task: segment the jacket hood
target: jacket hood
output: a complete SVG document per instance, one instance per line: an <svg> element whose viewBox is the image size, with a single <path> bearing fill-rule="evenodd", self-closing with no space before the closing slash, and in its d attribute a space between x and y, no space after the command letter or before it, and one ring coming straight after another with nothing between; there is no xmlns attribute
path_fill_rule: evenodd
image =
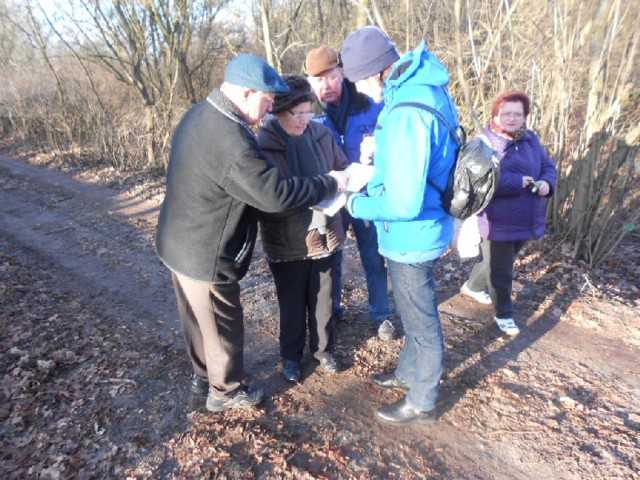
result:
<svg viewBox="0 0 640 480"><path fill-rule="evenodd" d="M433 87L443 87L449 84L449 74L446 68L434 54L427 50L426 42L422 41L420 45L414 50L407 53L399 60L389 75L384 84L384 91L385 101L387 100L387 96L397 89L401 86L416 86L425 85Z"/></svg>

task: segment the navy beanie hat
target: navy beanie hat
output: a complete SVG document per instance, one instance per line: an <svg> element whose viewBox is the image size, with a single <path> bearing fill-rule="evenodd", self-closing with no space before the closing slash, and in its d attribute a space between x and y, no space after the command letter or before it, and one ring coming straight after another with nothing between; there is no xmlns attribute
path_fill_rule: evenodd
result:
<svg viewBox="0 0 640 480"><path fill-rule="evenodd" d="M289 92L289 88L280 76L277 71L261 58L250 54L241 54L230 61L227 65L225 71L225 81L232 84L252 89L257 91L280 94Z"/></svg>
<svg viewBox="0 0 640 480"><path fill-rule="evenodd" d="M365 26L351 33L345 40L342 48L341 57L345 74L350 81L355 82L371 77L383 71L398 60L400 56L395 46L388 36L380 29L374 26Z"/></svg>

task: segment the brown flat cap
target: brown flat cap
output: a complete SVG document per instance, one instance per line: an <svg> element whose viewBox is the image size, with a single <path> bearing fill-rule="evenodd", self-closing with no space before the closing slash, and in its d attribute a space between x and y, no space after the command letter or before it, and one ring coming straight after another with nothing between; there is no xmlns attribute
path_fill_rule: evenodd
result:
<svg viewBox="0 0 640 480"><path fill-rule="evenodd" d="M309 76L316 76L323 72L334 68L340 64L337 52L328 46L321 46L308 52L305 61L305 73Z"/></svg>

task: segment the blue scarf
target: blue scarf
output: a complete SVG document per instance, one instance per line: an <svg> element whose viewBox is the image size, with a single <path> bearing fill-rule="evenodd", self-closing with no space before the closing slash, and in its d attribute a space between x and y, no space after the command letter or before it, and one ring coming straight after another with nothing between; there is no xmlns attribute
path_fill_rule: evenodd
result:
<svg viewBox="0 0 640 480"><path fill-rule="evenodd" d="M343 81L342 94L342 98L339 105L335 106L321 102L322 107L326 112L329 118L335 126L340 135L344 135L346 128L348 118L351 110L350 105L350 95L348 86L345 80Z"/></svg>

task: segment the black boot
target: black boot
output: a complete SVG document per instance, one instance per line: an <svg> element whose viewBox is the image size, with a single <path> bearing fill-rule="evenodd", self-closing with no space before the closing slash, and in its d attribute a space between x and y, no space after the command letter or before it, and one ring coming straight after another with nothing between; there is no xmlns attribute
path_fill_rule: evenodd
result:
<svg viewBox="0 0 640 480"><path fill-rule="evenodd" d="M372 383L379 387L387 389L399 389L404 391L405 393L409 391L409 384L403 380L399 379L393 372L389 374L377 374L372 377Z"/></svg>
<svg viewBox="0 0 640 480"><path fill-rule="evenodd" d="M416 409L408 403L405 397L387 406L378 409L376 413L379 418L384 421L389 423L398 424L396 425L415 423L432 423L436 421L437 417L435 408L428 411L423 411Z"/></svg>
<svg viewBox="0 0 640 480"><path fill-rule="evenodd" d="M290 382L296 383L300 382L301 374L299 362L292 360L283 360L282 374L285 379Z"/></svg>

